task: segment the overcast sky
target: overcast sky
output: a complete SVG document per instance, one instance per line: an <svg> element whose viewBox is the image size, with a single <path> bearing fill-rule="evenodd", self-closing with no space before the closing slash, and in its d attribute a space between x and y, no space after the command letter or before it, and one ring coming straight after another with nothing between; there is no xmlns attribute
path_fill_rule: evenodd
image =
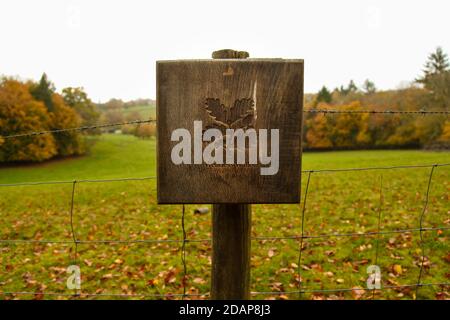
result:
<svg viewBox="0 0 450 320"><path fill-rule="evenodd" d="M59 90L67 86L83 86L94 101L104 101L114 97L125 99L155 98L155 60L171 59L209 58L212 50L230 48L249 51L252 57L305 58L305 92L315 92L323 85L333 88L353 79L359 85L367 78L372 79L380 90L394 88L418 76L429 52L441 45L446 52L450 52L450 0L395 1L346 0L340 1L274 1L214 0L154 1L122 0L118 1L72 0L0 0L0 74L38 79L42 72L46 72Z"/></svg>

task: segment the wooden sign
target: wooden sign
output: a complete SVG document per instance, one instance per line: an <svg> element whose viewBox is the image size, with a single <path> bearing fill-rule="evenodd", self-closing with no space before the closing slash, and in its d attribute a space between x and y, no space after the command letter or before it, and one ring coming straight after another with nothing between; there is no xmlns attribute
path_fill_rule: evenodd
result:
<svg viewBox="0 0 450 320"><path fill-rule="evenodd" d="M303 60L263 59L216 59L210 60L157 61L157 115L158 135L157 160L158 172L158 204L191 203L298 203L300 198L301 134L303 99Z"/></svg>

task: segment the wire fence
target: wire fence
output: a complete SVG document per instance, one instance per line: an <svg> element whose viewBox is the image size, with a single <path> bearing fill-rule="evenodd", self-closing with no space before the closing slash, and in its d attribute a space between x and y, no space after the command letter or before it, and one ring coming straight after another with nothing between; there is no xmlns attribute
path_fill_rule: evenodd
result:
<svg viewBox="0 0 450 320"><path fill-rule="evenodd" d="M252 237L251 241L259 241L268 240L273 241L286 240L299 241L298 254L296 263L297 267L298 285L297 290L285 291L265 291L251 292L252 296L261 295L297 295L300 299L304 293L328 293L351 292L356 288L304 288L302 282L302 266L304 247L304 241L310 239L376 236L375 256L374 263L378 264L380 236L392 234L418 233L420 237L420 249L421 254L418 277L415 283L383 286L379 288L358 288L358 290L372 291L372 298L375 298L375 292L382 290L392 290L404 288L415 288L417 297L420 287L437 287L446 288L450 287L450 282L424 283L422 279L426 261L424 232L450 230L448 226L423 227L423 223L428 207L431 187L434 175L437 169L443 167L449 167L450 163L436 163L432 164L364 167L360 168L324 169L301 170L306 176L306 186L299 210L300 220L300 233L284 236L262 236ZM380 177L379 200L379 208L377 220L376 231L364 232L305 234L305 218L310 192L309 188L312 177L317 173L331 174L342 172L409 169L413 170L418 168L428 168L429 172L423 204L417 228L410 228L387 230L382 231L383 195L383 181ZM64 244L73 245L75 250L75 263L78 258L78 246L88 244L106 244L113 245L123 244L180 243L180 257L183 273L181 286L183 293L152 294L146 293L90 293L76 290L72 293L58 292L0 291L0 296L54 296L83 298L83 297L156 298L183 298L195 297L205 298L209 296L209 292L199 293L187 293L187 284L188 271L186 255L186 243L211 242L211 238L197 239L188 238L185 225L185 206L182 204L181 217L182 237L173 239L116 239L82 240L78 238L74 222L74 205L77 186L83 183L104 183L133 181L156 180L156 176L147 176L145 177L131 177L107 179L89 179L54 181L45 181L10 183L0 184L0 189L26 186L57 185L65 184L72 185L70 201L70 222L71 240L13 239L4 239L0 237L0 244ZM150 119L119 123L61 129L38 132L21 133L3 136L3 138L8 139L52 133L60 133L70 131L80 131L134 124L150 123L157 121ZM449 111L380 111L370 110L360 111L324 110L310 109L303 112L330 114L352 113L387 114L440 114L449 115Z"/></svg>

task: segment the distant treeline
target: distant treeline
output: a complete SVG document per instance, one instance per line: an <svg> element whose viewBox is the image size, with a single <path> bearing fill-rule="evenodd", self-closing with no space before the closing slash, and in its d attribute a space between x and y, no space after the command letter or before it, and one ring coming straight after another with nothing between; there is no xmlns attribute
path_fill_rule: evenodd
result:
<svg viewBox="0 0 450 320"><path fill-rule="evenodd" d="M352 114L306 114L304 122L303 135L305 149L357 149L380 148L417 148L450 149L450 122L448 116L440 115L429 115L425 116L401 114L390 115ZM439 48L429 56L424 68L422 76L415 80L407 87L402 89L378 92L374 83L367 79L359 89L352 80L347 86L342 86L331 91L324 87L315 95L306 95L305 108L348 110L422 110L450 110L450 66L447 55Z"/></svg>

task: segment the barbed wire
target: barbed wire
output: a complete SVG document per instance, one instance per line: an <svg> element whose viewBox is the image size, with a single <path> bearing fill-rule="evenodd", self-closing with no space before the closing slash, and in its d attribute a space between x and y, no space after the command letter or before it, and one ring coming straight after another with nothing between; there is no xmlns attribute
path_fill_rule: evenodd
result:
<svg viewBox="0 0 450 320"><path fill-rule="evenodd" d="M156 123L157 119L148 119L146 120L136 120L124 122L114 123L99 124L79 127L65 128L41 131L37 131L5 135L0 135L1 138L6 139L18 138L36 136L47 134L55 134L67 132L80 132L84 131L129 125L136 125L150 123ZM402 115L450 115L450 110L437 110L433 111L423 110L349 110L327 109L304 109L302 113L321 114L372 114L395 115L397 114Z"/></svg>
<svg viewBox="0 0 450 320"><path fill-rule="evenodd" d="M85 126L68 128L54 129L55 130L38 131L25 133L21 133L8 135L0 135L4 139L8 139L25 137L36 136L45 134L49 134L69 132L73 132L90 130L121 126L130 125L136 125L140 124L153 123L157 121L154 119L149 119L147 120L136 120L124 122L117 123L113 123L101 124Z"/></svg>

